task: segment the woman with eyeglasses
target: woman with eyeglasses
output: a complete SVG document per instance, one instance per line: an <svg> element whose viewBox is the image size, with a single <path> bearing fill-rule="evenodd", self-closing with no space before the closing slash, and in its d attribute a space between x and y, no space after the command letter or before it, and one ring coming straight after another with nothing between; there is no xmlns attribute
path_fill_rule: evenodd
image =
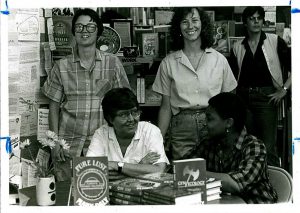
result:
<svg viewBox="0 0 300 213"><path fill-rule="evenodd" d="M55 63L42 89L45 95L50 99L49 110L49 125L50 129L66 140L70 146L70 153L71 157L84 155L84 147L88 147L89 142L96 129L104 123L101 107L101 101L105 93L113 88L122 87L130 87L125 71L119 59L113 54L102 52L96 48L96 44L97 40L103 31L103 25L97 13L91 9L79 9L75 14L72 21L72 33L74 37L75 43L72 54L63 58ZM52 159L55 165L56 176L58 180L65 180L71 178L71 173L69 159L66 159L66 153L57 146L51 153Z"/></svg>
<svg viewBox="0 0 300 213"><path fill-rule="evenodd" d="M245 38L235 43L231 52L230 63L238 82L237 90L237 94L241 96L248 108L247 128L250 133L255 135L265 143L268 153L268 165L280 166L279 155L277 145L277 134L278 106L282 105L282 100L288 95L288 91L291 86L291 76L287 76L291 69L291 52L284 40L275 34L266 33L262 30L265 22L265 12L263 7L259 6L249 6L243 11L242 18L245 30Z"/></svg>
<svg viewBox="0 0 300 213"><path fill-rule="evenodd" d="M102 126L96 130L87 152L87 156L108 156L110 174L114 171L123 174L133 176L141 174L159 172L163 172L166 166L169 162L164 151L163 138L158 127L148 122L139 121L141 113L136 97L130 89L126 88L115 88L106 93L102 102L103 114L107 124Z"/></svg>

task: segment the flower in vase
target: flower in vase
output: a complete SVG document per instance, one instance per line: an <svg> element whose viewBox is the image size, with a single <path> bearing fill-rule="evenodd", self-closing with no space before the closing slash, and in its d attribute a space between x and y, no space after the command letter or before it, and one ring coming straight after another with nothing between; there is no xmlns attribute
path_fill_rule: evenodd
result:
<svg viewBox="0 0 300 213"><path fill-rule="evenodd" d="M29 139L25 139L24 141L19 141L19 145L21 150L27 150L30 156L32 163L28 163L28 165L32 167L35 171L35 177L47 177L51 175L52 175L53 167L52 168L50 164L49 168L48 166L44 166L34 158L29 147L31 143ZM19 157L13 153L12 153L10 157L12 157L14 156L20 159L21 161L20 157ZM26 161L23 162L27 163Z"/></svg>

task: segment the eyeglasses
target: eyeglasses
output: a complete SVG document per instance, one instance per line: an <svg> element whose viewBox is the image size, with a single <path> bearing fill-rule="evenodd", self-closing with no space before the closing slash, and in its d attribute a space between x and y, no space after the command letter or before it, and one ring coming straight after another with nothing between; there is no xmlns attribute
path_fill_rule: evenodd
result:
<svg viewBox="0 0 300 213"><path fill-rule="evenodd" d="M123 120L124 120L128 119L130 115L134 118L132 119L138 119L140 117L141 113L141 111L136 109L132 110L129 110L125 112L117 113L116 116L117 116Z"/></svg>
<svg viewBox="0 0 300 213"><path fill-rule="evenodd" d="M97 27L97 25L95 24L90 23L86 25L80 24L75 24L75 31L76 33L80 33L83 32L84 28L86 28L87 32L92 33L94 33L96 31Z"/></svg>
<svg viewBox="0 0 300 213"><path fill-rule="evenodd" d="M253 22L256 21L258 22L259 21L263 20L263 17L259 16L256 17L252 16L248 18L250 19L249 20Z"/></svg>

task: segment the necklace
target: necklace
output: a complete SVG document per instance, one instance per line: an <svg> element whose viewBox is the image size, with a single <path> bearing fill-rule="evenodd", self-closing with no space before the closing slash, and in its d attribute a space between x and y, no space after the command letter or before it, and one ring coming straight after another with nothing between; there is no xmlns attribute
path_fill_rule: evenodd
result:
<svg viewBox="0 0 300 213"><path fill-rule="evenodd" d="M197 70L199 66L201 61L204 54L204 50L202 53L201 51L201 55L197 54L194 56L186 54L186 55L195 71Z"/></svg>

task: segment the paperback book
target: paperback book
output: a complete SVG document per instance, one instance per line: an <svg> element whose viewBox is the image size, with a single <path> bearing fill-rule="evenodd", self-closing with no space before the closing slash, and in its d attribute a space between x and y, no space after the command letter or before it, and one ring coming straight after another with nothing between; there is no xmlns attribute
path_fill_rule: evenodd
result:
<svg viewBox="0 0 300 213"><path fill-rule="evenodd" d="M161 183L151 181L147 180L143 180L135 178L125 178L125 179L114 181L109 183L109 187L110 191L120 192L126 194L138 195L142 195L142 191L148 189L153 189L158 187L161 186Z"/></svg>
<svg viewBox="0 0 300 213"><path fill-rule="evenodd" d="M168 173L164 173L159 172L155 173L151 173L137 176L137 178L145 180L149 180L151 181L167 184L173 184L173 174Z"/></svg>
<svg viewBox="0 0 300 213"><path fill-rule="evenodd" d="M107 205L109 202L108 177L108 162L107 157L74 157L73 160L73 173L74 201L74 205L79 206L98 206Z"/></svg>
<svg viewBox="0 0 300 213"><path fill-rule="evenodd" d="M148 190L143 191L143 201L155 202L158 204L202 204L206 203L206 195L205 191L201 188L197 187L198 188L176 188L175 189L173 185L165 185L156 189Z"/></svg>
<svg viewBox="0 0 300 213"><path fill-rule="evenodd" d="M174 183L174 187L177 188L188 188L199 187L205 189L206 189L206 162L204 159L200 158L195 158L193 159L175 160L173 161Z"/></svg>

